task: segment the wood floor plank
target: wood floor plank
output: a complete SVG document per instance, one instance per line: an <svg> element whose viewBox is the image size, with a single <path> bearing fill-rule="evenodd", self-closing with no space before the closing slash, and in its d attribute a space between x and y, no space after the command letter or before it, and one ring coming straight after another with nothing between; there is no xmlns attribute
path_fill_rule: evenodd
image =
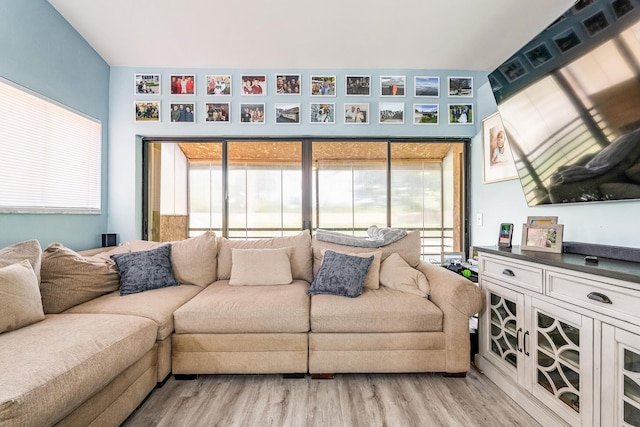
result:
<svg viewBox="0 0 640 427"><path fill-rule="evenodd" d="M162 388L154 390L147 400L124 422L123 427L154 426L258 426L361 427L380 426L481 427L508 426L539 427L538 423L484 376L471 370L466 378L445 378L439 374L341 374L330 380L284 378L279 375L201 375L194 381L178 381L171 377Z"/></svg>

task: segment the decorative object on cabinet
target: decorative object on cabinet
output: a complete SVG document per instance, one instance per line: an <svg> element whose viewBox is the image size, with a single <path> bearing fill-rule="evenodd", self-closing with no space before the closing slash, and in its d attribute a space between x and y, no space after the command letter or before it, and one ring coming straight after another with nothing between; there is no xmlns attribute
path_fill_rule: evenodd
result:
<svg viewBox="0 0 640 427"><path fill-rule="evenodd" d="M563 224L523 224L521 250L527 250L557 253L562 253L563 229Z"/></svg>
<svg viewBox="0 0 640 427"><path fill-rule="evenodd" d="M514 179L518 178L518 176L510 145L499 113L495 113L482 120L483 136L483 159L484 169L483 182L488 183Z"/></svg>
<svg viewBox="0 0 640 427"><path fill-rule="evenodd" d="M498 247L509 248L512 246L513 224L509 223L501 223L498 241Z"/></svg>

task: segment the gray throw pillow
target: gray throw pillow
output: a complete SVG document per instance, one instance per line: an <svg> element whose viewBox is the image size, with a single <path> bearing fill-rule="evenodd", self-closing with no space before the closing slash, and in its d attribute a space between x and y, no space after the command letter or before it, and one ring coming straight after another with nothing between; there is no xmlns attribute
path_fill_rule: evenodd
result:
<svg viewBox="0 0 640 427"><path fill-rule="evenodd" d="M307 293L310 295L319 294L327 294L343 296L354 298L361 294L366 276L375 256L366 257L368 258L338 253L327 249L324 256L321 266Z"/></svg>
<svg viewBox="0 0 640 427"><path fill-rule="evenodd" d="M120 295L127 295L160 288L180 285L176 279L173 271L170 257L171 251L171 245L167 244L151 250L121 254L112 255L111 258L115 261L120 277Z"/></svg>

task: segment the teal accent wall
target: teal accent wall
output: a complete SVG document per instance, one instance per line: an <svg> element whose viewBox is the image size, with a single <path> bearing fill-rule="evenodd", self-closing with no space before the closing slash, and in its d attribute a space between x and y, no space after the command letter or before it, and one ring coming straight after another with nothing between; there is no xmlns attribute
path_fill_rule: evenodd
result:
<svg viewBox="0 0 640 427"><path fill-rule="evenodd" d="M0 5L0 76L101 121L103 128L102 171L102 211L101 215L13 214L0 214L0 247L28 239L38 239L44 249L50 242L60 242L75 249L82 249L99 246L102 233L107 232L107 213L109 86L110 67L58 12L45 0L1 0ZM11 141L0 141L4 145Z"/></svg>

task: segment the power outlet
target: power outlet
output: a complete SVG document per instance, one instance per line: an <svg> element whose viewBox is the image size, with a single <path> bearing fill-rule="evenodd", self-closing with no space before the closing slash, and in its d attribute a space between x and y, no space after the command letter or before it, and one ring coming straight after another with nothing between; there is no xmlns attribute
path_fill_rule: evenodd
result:
<svg viewBox="0 0 640 427"><path fill-rule="evenodd" d="M476 225L478 226L482 226L483 224L483 214L481 213L477 213L476 218Z"/></svg>

